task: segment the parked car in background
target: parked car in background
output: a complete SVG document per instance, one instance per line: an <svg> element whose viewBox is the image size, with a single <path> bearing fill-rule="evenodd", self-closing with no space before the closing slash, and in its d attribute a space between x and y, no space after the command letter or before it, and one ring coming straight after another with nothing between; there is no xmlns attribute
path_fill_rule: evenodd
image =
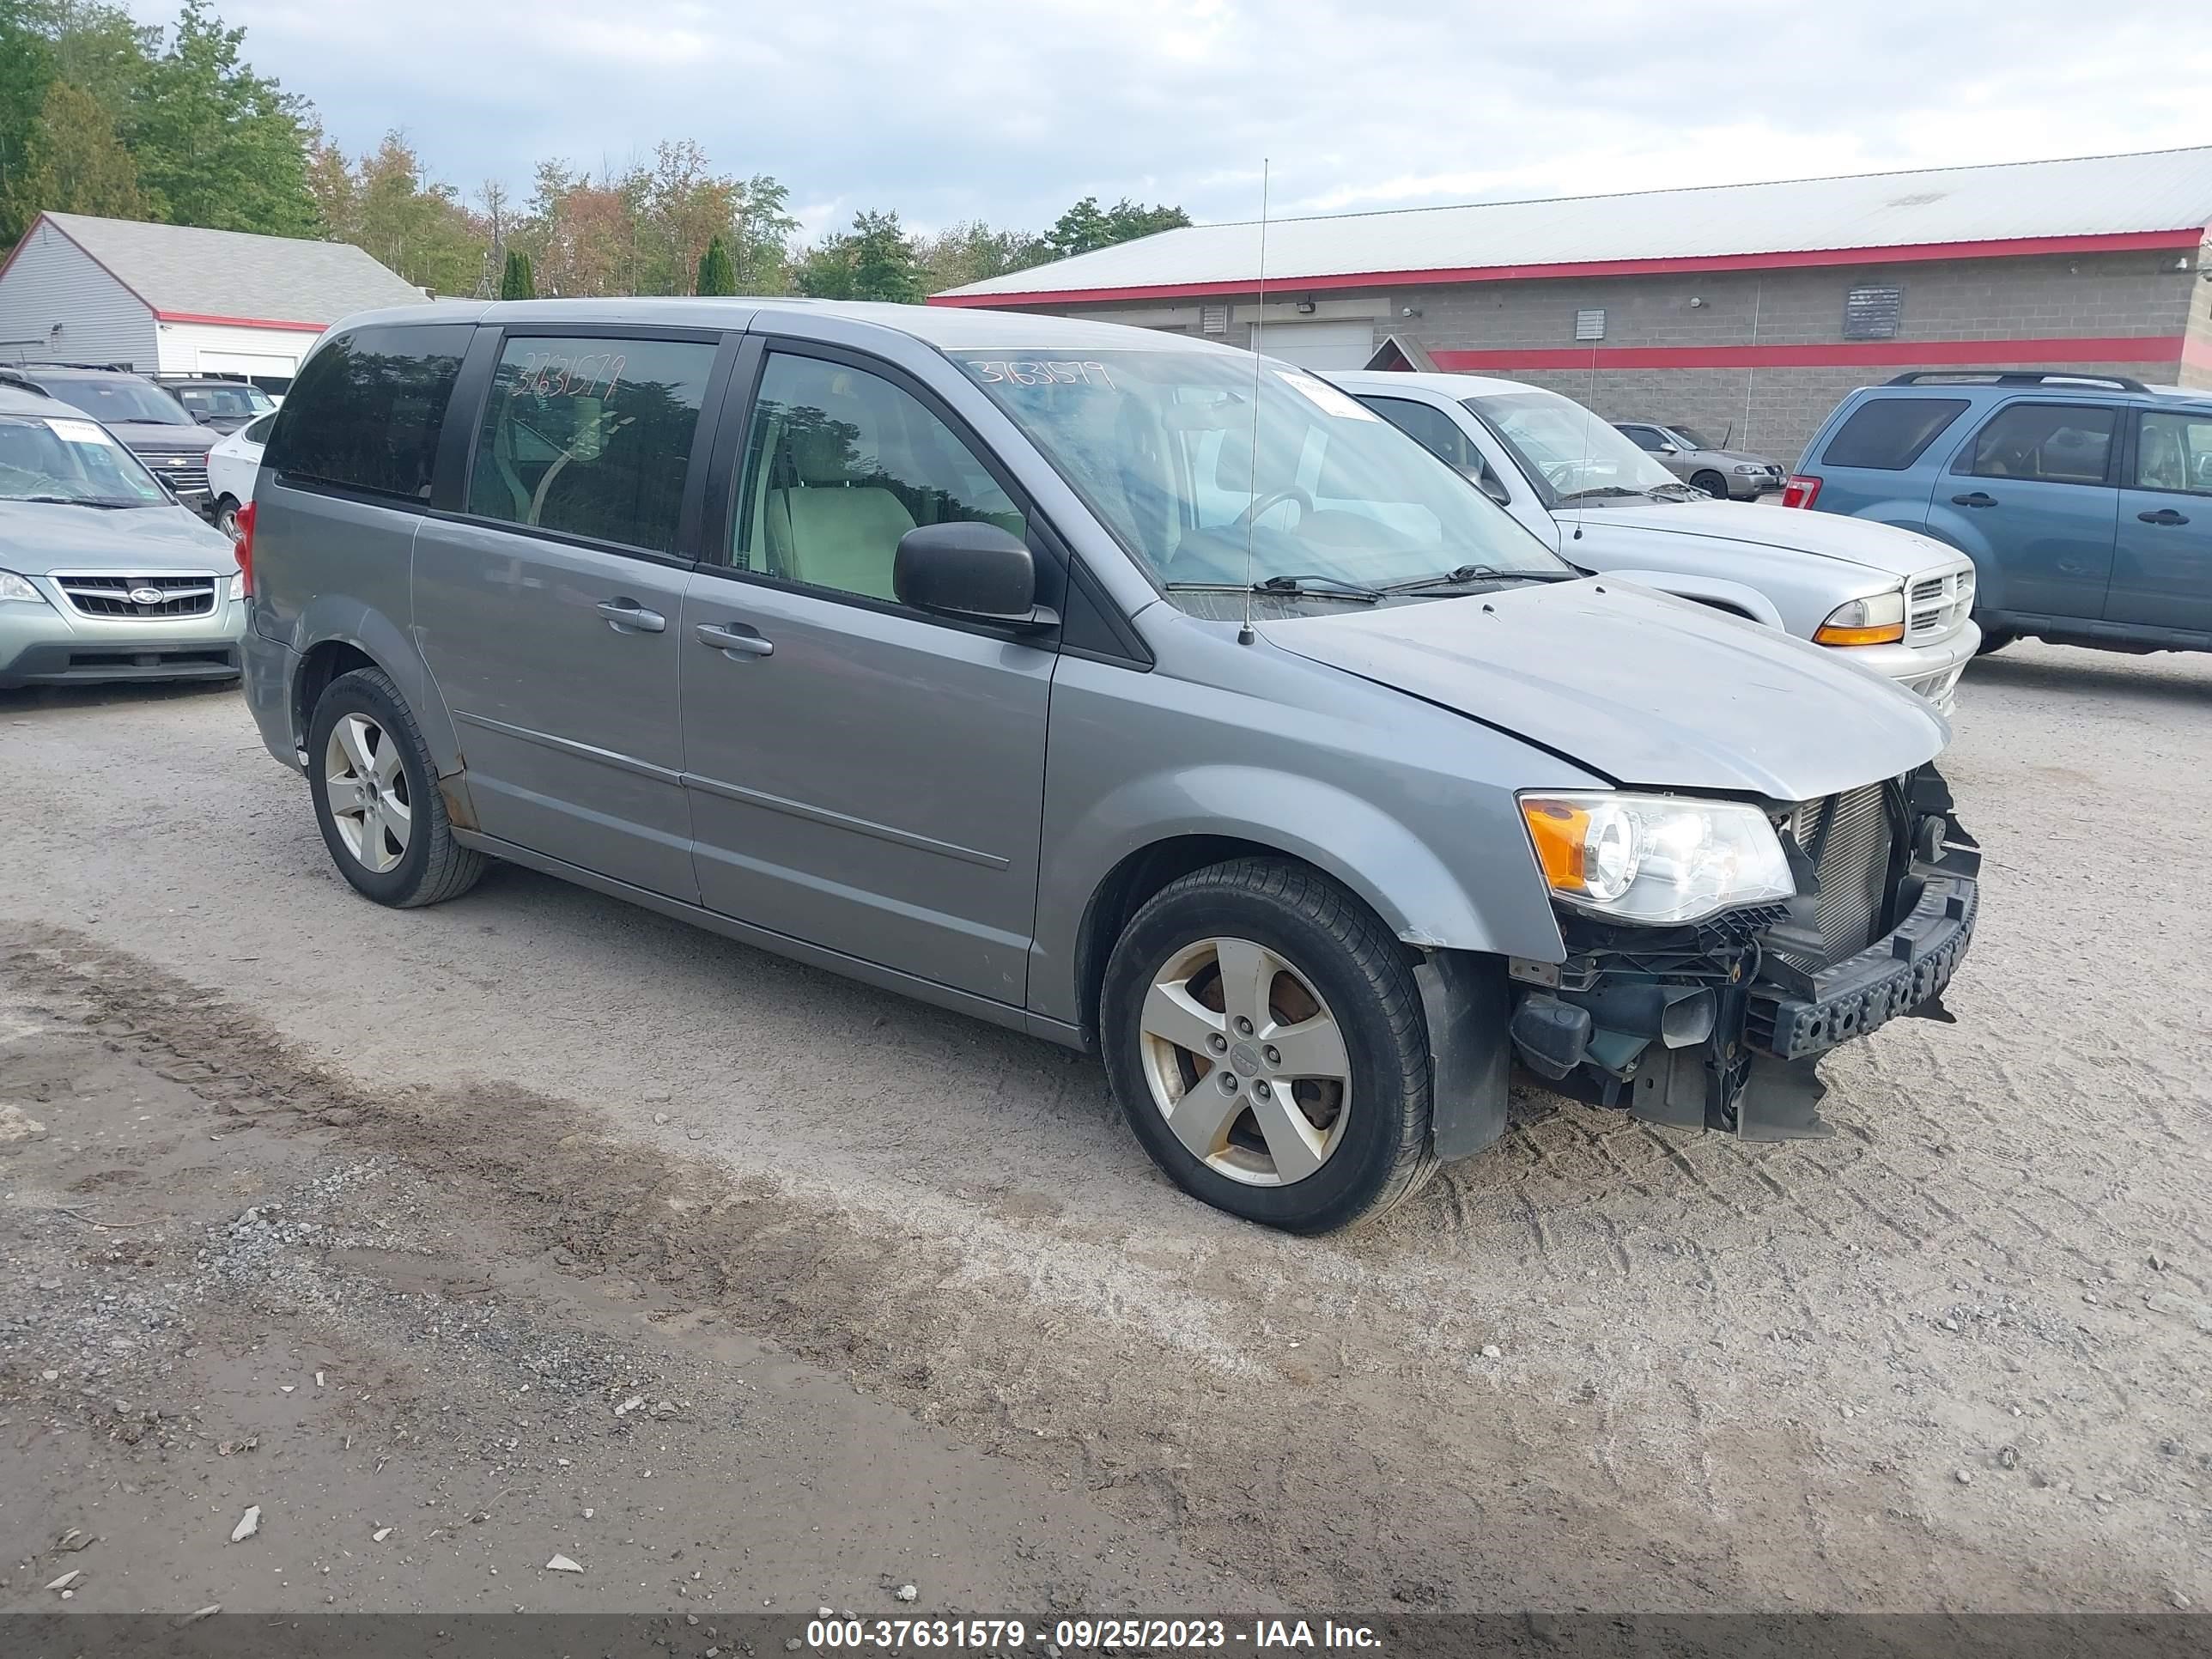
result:
<svg viewBox="0 0 2212 1659"><path fill-rule="evenodd" d="M1691 427L1648 422L1613 422L1616 428L1639 448L1654 456L1672 475L1720 499L1755 500L1762 494L1783 489L1786 474L1781 464L1760 454L1728 448L1726 438L1714 443Z"/></svg>
<svg viewBox="0 0 2212 1659"><path fill-rule="evenodd" d="M1897 1015L1931 1016L1974 927L1975 863L1931 764L1948 733L1935 711L1802 641L1624 583L1591 580L1373 411L1309 373L1230 347L1101 323L959 309L720 299L423 304L337 324L302 363L244 520L249 705L273 756L300 773L331 858L359 893L395 908L456 897L495 854L817 964L1065 1043L1097 1048L1132 1129L1167 1175L1195 1196L1250 1220L1311 1233L1376 1214L1504 1133L1512 1056L1597 1103L1655 1121L1770 1139L1822 1135L1815 1057Z"/></svg>
<svg viewBox="0 0 2212 1659"><path fill-rule="evenodd" d="M2212 650L2212 390L2153 389L2129 378L2058 371L1912 372L1847 396L1808 446L1784 496L1787 506L1912 529L1963 550L1977 570L1976 612L1989 650L2022 636L2115 651Z"/></svg>
<svg viewBox="0 0 2212 1659"><path fill-rule="evenodd" d="M33 363L0 368L0 384L11 384L46 393L93 416L170 486L179 501L204 514L209 503L205 457L219 434L198 423L178 399L150 380L125 368Z"/></svg>
<svg viewBox="0 0 2212 1659"><path fill-rule="evenodd" d="M156 382L179 399L196 421L221 433L231 433L260 416L270 412L277 406L270 395L246 380L219 377L155 376Z"/></svg>
<svg viewBox="0 0 2212 1659"><path fill-rule="evenodd" d="M1957 551L1881 526L1826 526L1771 507L1736 507L1706 500L1612 426L1563 395L1522 383L1462 374L1335 372L1328 377L1467 475L1560 556L1577 566L1698 600L1834 648L1838 657L1904 685L1948 712L1960 673L1977 651L1980 633L1971 620L1972 568Z"/></svg>
<svg viewBox="0 0 2212 1659"><path fill-rule="evenodd" d="M213 521L216 528L234 538L238 534L237 515L240 509L252 502L256 479L269 434L276 419L274 409L221 439L208 453L208 477Z"/></svg>
<svg viewBox="0 0 2212 1659"><path fill-rule="evenodd" d="M189 511L102 425L56 398L0 384L0 687L120 680L216 679L237 677L245 614L240 573L232 544Z"/></svg>

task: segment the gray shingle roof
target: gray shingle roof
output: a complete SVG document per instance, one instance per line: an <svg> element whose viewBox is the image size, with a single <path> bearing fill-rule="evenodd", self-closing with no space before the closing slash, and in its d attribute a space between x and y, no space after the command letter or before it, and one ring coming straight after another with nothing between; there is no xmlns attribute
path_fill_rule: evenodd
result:
<svg viewBox="0 0 2212 1659"><path fill-rule="evenodd" d="M353 245L52 212L43 216L161 314L293 323L320 327L356 311L422 301L422 292Z"/></svg>
<svg viewBox="0 0 2212 1659"><path fill-rule="evenodd" d="M2200 229L2212 218L2212 146L2141 154L1531 201L1504 202L1276 220L1266 228L1269 284L1370 274L1492 270L1637 261L2008 242ZM948 291L950 296L973 303L1052 293L1251 287L1259 272L1260 228L1250 222L1182 228Z"/></svg>

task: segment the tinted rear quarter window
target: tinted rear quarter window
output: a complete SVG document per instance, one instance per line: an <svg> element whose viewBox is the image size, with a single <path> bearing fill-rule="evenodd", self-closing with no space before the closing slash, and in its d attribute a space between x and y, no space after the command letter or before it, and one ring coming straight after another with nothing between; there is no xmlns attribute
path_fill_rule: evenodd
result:
<svg viewBox="0 0 2212 1659"><path fill-rule="evenodd" d="M1888 397L1871 398L1852 412L1826 447L1821 463L1829 466L1902 471L1915 464L1934 440L1970 406L1966 399Z"/></svg>
<svg viewBox="0 0 2212 1659"><path fill-rule="evenodd" d="M417 501L428 500L441 427L473 324L375 325L349 331L316 351L293 385L271 435L265 462L286 478Z"/></svg>

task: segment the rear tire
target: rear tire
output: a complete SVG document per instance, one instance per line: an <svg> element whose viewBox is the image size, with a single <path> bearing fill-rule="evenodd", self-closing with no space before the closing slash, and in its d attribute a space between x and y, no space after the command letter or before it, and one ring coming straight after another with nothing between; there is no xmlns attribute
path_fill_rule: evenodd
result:
<svg viewBox="0 0 2212 1659"><path fill-rule="evenodd" d="M2010 633L1985 629L1976 652L1977 658L1992 654L2015 642L2019 636Z"/></svg>
<svg viewBox="0 0 2212 1659"><path fill-rule="evenodd" d="M235 541L238 538L237 515L240 509L240 503L226 493L216 504L212 519L215 526Z"/></svg>
<svg viewBox="0 0 2212 1659"><path fill-rule="evenodd" d="M395 908L442 902L466 892L481 877L486 860L455 842L435 771L416 723L393 682L379 668L361 668L336 678L319 698L310 725L308 776L316 817L327 848L341 874L364 896Z"/></svg>
<svg viewBox="0 0 2212 1659"><path fill-rule="evenodd" d="M1729 491L1727 481L1722 475L1710 471L1702 471L1694 475L1690 481L1694 487L1705 490L1709 495L1722 500L1729 500Z"/></svg>
<svg viewBox="0 0 2212 1659"><path fill-rule="evenodd" d="M1304 865L1257 857L1207 867L1172 882L1138 910L1113 950L1101 993L1100 1038L1110 1085L1134 1133L1162 1170L1194 1197L1241 1218L1303 1235L1328 1231L1381 1214L1419 1190L1437 1167L1431 1140L1431 1065L1421 1001L1402 948L1370 909L1341 887Z"/></svg>

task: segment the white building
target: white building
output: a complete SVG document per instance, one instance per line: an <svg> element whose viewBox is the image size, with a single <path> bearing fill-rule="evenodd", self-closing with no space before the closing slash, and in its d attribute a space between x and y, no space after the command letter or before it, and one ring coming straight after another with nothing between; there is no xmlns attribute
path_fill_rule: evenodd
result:
<svg viewBox="0 0 2212 1659"><path fill-rule="evenodd" d="M424 293L352 245L49 212L40 214L0 270L0 362L128 365L143 374L245 376L274 393L287 390L300 359L328 325L353 312L426 300Z"/></svg>

